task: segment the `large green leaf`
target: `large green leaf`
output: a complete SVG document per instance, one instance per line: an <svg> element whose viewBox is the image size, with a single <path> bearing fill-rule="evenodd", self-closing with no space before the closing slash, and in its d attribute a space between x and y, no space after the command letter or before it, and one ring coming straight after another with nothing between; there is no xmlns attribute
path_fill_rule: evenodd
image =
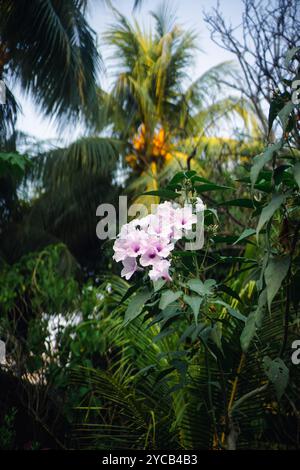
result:
<svg viewBox="0 0 300 470"><path fill-rule="evenodd" d="M271 257L268 262L268 264L265 270L264 274L266 285L267 291L267 295L268 307L271 311L271 304L273 300L280 288L282 283L288 272L290 264L290 256L281 256L279 257Z"/></svg>
<svg viewBox="0 0 300 470"><path fill-rule="evenodd" d="M144 306L144 305L151 296L151 292L147 289L145 289L141 291L136 293L132 298L129 304L125 313L124 324L127 324L139 316Z"/></svg>
<svg viewBox="0 0 300 470"><path fill-rule="evenodd" d="M282 204L285 200L285 196L281 194L277 194L272 196L272 198L269 204L265 207L263 209L261 213L257 227L256 233L258 238L259 233L260 231L263 227L271 218L275 212Z"/></svg>
<svg viewBox="0 0 300 470"><path fill-rule="evenodd" d="M282 126L284 132L285 132L288 125L290 116L294 108L294 103L293 105L292 100L285 104L285 105L282 109L278 114L278 116L280 119Z"/></svg>
<svg viewBox="0 0 300 470"><path fill-rule="evenodd" d="M240 340L242 349L245 353L247 351L254 336L256 332L255 313L256 312L252 312L247 318L244 329L243 330L241 334Z"/></svg>
<svg viewBox="0 0 300 470"><path fill-rule="evenodd" d="M278 400L280 400L285 391L288 384L289 378L289 370L281 358L277 358L273 360L269 357L265 356L263 360L263 363L266 374L269 379L273 384L275 388Z"/></svg>
<svg viewBox="0 0 300 470"><path fill-rule="evenodd" d="M191 179L195 174L196 176L196 171L192 170L188 171L181 171L175 174L169 183L168 186L176 185L185 179Z"/></svg>
<svg viewBox="0 0 300 470"><path fill-rule="evenodd" d="M212 279L208 279L203 283L201 280L197 279L191 279L193 280L189 280L187 284L190 289L202 296L209 295L211 294L214 287L216 283L216 281Z"/></svg>
<svg viewBox="0 0 300 470"><path fill-rule="evenodd" d="M278 115L278 114L283 107L285 103L284 98L285 97L280 94L273 99L272 100L270 104L268 119L268 130L270 134L270 132L274 121Z"/></svg>
<svg viewBox="0 0 300 470"><path fill-rule="evenodd" d="M166 325L166 324L170 325L172 319L173 319L181 314L181 311L176 304L172 304L170 305L169 305L157 315L155 315L154 319L148 324L148 328L157 323L160 323L161 329L162 330Z"/></svg>
<svg viewBox="0 0 300 470"><path fill-rule="evenodd" d="M250 314L247 318L244 329L243 330L240 339L242 350L246 353L255 335L257 330L262 326L262 322L266 304L267 300L267 293L265 288L261 293L258 299L258 304L256 310Z"/></svg>
<svg viewBox="0 0 300 470"><path fill-rule="evenodd" d="M211 191L219 191L231 189L231 190L234 189L234 188L226 186L223 186L212 183L208 184L203 184L195 186L196 191L199 193Z"/></svg>
<svg viewBox="0 0 300 470"><path fill-rule="evenodd" d="M250 173L250 177L251 183L253 188L257 180L258 176L260 172L263 168L265 164L269 162L273 157L275 153L279 151L282 147L282 141L279 141L274 144L270 145L265 151L263 154L259 154L254 158L252 167Z"/></svg>
<svg viewBox="0 0 300 470"><path fill-rule="evenodd" d="M161 298L159 303L159 307L162 311L163 310L170 304L174 302L181 297L182 293L182 291L179 291L175 292L171 290L166 290L162 292Z"/></svg>
<svg viewBox="0 0 300 470"><path fill-rule="evenodd" d="M222 342L222 327L220 323L216 323L212 328L210 332L210 337L212 340L216 345L219 350L223 353Z"/></svg>
<svg viewBox="0 0 300 470"><path fill-rule="evenodd" d="M153 281L153 284L154 292L157 292L162 289L162 288L166 283L167 282L163 279L160 279L156 281Z"/></svg>
<svg viewBox="0 0 300 470"><path fill-rule="evenodd" d="M201 297L192 295L193 296L184 295L183 300L184 298L185 303L189 305L191 308L194 314L195 318L195 322L197 323L199 313L201 304L203 300Z"/></svg>
<svg viewBox="0 0 300 470"><path fill-rule="evenodd" d="M256 232L256 230L250 228L246 228L248 229L245 229L235 242L234 241L233 245L237 244L243 240L255 234Z"/></svg>

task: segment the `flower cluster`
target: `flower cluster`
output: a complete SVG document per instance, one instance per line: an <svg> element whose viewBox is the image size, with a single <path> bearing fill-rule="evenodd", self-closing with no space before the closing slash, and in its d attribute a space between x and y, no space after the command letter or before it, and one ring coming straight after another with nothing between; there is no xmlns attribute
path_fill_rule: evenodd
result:
<svg viewBox="0 0 300 470"><path fill-rule="evenodd" d="M195 209L190 205L179 207L169 202L165 202L158 205L155 213L146 216L140 219L135 219L123 226L114 244L114 254L113 258L118 262L122 261L123 265L121 276L129 280L134 273L138 270L149 268L149 276L151 280L155 281L160 279L171 280L169 270L171 263L169 257L177 241L187 235L197 221L197 213L203 211L205 207L201 199L197 198Z"/></svg>

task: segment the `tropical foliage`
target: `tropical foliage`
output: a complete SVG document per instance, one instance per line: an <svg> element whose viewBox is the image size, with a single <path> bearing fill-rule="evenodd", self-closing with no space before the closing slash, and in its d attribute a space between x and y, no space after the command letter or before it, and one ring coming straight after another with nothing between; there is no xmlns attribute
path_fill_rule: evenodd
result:
<svg viewBox="0 0 300 470"><path fill-rule="evenodd" d="M286 52L286 74L277 85L264 120L268 129L268 142L264 141L265 127L256 117L254 101L231 93L219 83L222 76L236 77L235 65L223 62L192 82L189 69L197 52L195 33L183 30L164 5L152 15L154 27L147 31L114 10L115 20L103 37L114 53L113 76L108 92L97 83L97 69L100 64L94 34L87 21L87 1L69 1L13 2L4 0L0 7L0 79L17 81L47 115L54 117L61 126L81 118L85 134L71 144L56 145L35 142L15 130L18 106L9 86L7 105L0 105L0 338L6 345L6 358L0 362L0 447L4 449L149 449L172 450L299 449L300 366L295 346L300 337L299 317L300 153L298 84L300 57L299 47ZM190 223L194 230L197 211L202 214L204 242L200 248L184 249L189 233L187 228L179 238L168 232L166 255L159 255L154 245L160 236L149 232L142 252L131 250L130 235L113 242L96 239L96 208L101 202L117 205L119 194L128 194L130 202L160 202L160 207L175 208L190 204ZM168 271L154 273L149 248L155 251L153 257L168 264ZM148 257L128 271L126 262L146 253ZM140 234L142 220L131 220L134 235ZM163 223L165 238L168 222L165 212ZM150 218L142 230L149 230ZM123 272L116 261L124 262Z"/></svg>

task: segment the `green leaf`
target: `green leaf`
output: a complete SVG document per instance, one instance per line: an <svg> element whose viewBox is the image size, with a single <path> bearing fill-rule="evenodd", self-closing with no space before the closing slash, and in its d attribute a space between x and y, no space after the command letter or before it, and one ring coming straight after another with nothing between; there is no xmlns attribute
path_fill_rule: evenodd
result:
<svg viewBox="0 0 300 470"><path fill-rule="evenodd" d="M261 328L265 311L265 307L267 303L267 289L264 289L260 294L258 300L258 304L256 309L254 313L255 313L255 319L257 328Z"/></svg>
<svg viewBox="0 0 300 470"><path fill-rule="evenodd" d="M244 322L246 322L247 318L239 312L239 310L233 308L228 304L226 302L219 300L217 300L212 303L220 305L224 307L225 307L229 314L235 318Z"/></svg>
<svg viewBox="0 0 300 470"><path fill-rule="evenodd" d="M203 184L195 186L197 193L200 193L208 191L224 190L228 190L229 189L233 190L235 188L224 186L219 185L212 183L208 184Z"/></svg>
<svg viewBox="0 0 300 470"><path fill-rule="evenodd" d="M279 165L274 171L274 179L275 185L278 185L284 181L286 181L286 179L287 175L286 170L290 168L290 165Z"/></svg>
<svg viewBox="0 0 300 470"><path fill-rule="evenodd" d="M134 284L128 288L121 300L120 303L123 303L130 297L141 287L143 283L141 279Z"/></svg>
<svg viewBox="0 0 300 470"><path fill-rule="evenodd" d="M285 58L285 66L288 67L290 63L295 56L300 50L300 47L293 47L288 50L288 51Z"/></svg>
<svg viewBox="0 0 300 470"><path fill-rule="evenodd" d="M222 325L219 323L218 323L214 325L210 332L210 337L212 340L216 345L219 350L223 353L222 344Z"/></svg>
<svg viewBox="0 0 300 470"><path fill-rule="evenodd" d="M282 283L288 272L290 264L290 256L282 256L280 257L273 257L269 259L268 264L265 270L264 275L266 284L267 292L267 297L269 312L271 309L271 304L273 300L280 288Z"/></svg>
<svg viewBox="0 0 300 470"><path fill-rule="evenodd" d="M265 307L267 300L267 293L265 288L261 293L258 299L258 303L257 307L255 311L249 314L246 321L245 326L242 332L240 339L242 350L246 353L256 333L257 329L261 327L264 313Z"/></svg>
<svg viewBox="0 0 300 470"><path fill-rule="evenodd" d="M289 378L289 370L281 358L277 358L273 360L269 357L265 356L263 360L263 363L266 375L273 384L275 388L278 400L282 398L288 384Z"/></svg>
<svg viewBox="0 0 300 470"><path fill-rule="evenodd" d="M179 195L179 194L173 191L165 189L159 189L161 190L149 191L144 193L141 195L146 195L157 196L163 199L169 200L170 199L172 200L178 197Z"/></svg>
<svg viewBox="0 0 300 470"><path fill-rule="evenodd" d="M285 104L284 98L285 97L280 94L273 99L270 104L268 119L268 130L270 134L270 132L274 121L278 115L278 114Z"/></svg>
<svg viewBox="0 0 300 470"><path fill-rule="evenodd" d="M213 289L216 285L216 281L212 279L205 280L204 284L201 280L197 279L192 279L187 282L188 287L195 292L202 296L206 296L211 294Z"/></svg>
<svg viewBox="0 0 300 470"><path fill-rule="evenodd" d="M219 219L218 214L216 210L217 209L211 208L207 209L205 209L205 222L207 222L207 220L211 215L215 217L218 222L219 222Z"/></svg>
<svg viewBox="0 0 300 470"><path fill-rule="evenodd" d="M234 189L234 188L226 186L215 184L217 183L212 182L205 178L197 175L191 177L191 181L192 181L197 192L202 193L200 192L208 191L219 190L230 189ZM198 183L204 183L202 184L196 184Z"/></svg>
<svg viewBox="0 0 300 470"><path fill-rule="evenodd" d="M197 327L199 330L199 326L198 324L196 328L194 324L192 324L188 326L182 334L179 340L179 343L184 342L187 338L191 337L191 336ZM204 324L200 324L202 327L203 329L205 326Z"/></svg>
<svg viewBox="0 0 300 470"><path fill-rule="evenodd" d="M289 101L282 109L278 114L278 116L281 122L284 133L285 132L289 121L289 118L294 108L294 104L291 102L293 101Z"/></svg>
<svg viewBox="0 0 300 470"><path fill-rule="evenodd" d="M299 189L300 187L300 162L298 162L293 168L293 173L295 180L297 182Z"/></svg>
<svg viewBox="0 0 300 470"><path fill-rule="evenodd" d="M255 312L253 312L248 315L245 325L245 326L241 334L240 340L242 349L246 353L256 332Z"/></svg>
<svg viewBox="0 0 300 470"><path fill-rule="evenodd" d="M169 185L175 185L185 179L191 179L195 174L196 176L196 171L192 170L188 170L190 171L183 171L176 173L169 183Z"/></svg>
<svg viewBox="0 0 300 470"><path fill-rule="evenodd" d="M163 310L157 315L155 317L147 326L147 328L149 328L153 325L159 322L161 322L161 329L167 325L168 327L169 325L171 320L176 317L182 314L181 313L181 312L176 304L172 304L174 305L170 305Z"/></svg>
<svg viewBox="0 0 300 470"><path fill-rule="evenodd" d="M266 149L264 153L257 155L253 160L253 164L251 168L250 174L250 178L252 187L253 188L257 180L258 176L260 172L263 168L265 164L269 162L273 157L275 153L279 151L282 147L282 142L281 140L271 145Z"/></svg>
<svg viewBox="0 0 300 470"><path fill-rule="evenodd" d="M183 294L182 291L179 291L175 292L171 290L165 290L167 291L163 291L161 297L159 304L159 308L162 310L163 310L170 304L174 302Z"/></svg>
<svg viewBox="0 0 300 470"><path fill-rule="evenodd" d="M193 183L198 182L211 184L215 184L214 183L203 177L201 177L197 175L193 176L192 176L191 180Z"/></svg>
<svg viewBox="0 0 300 470"><path fill-rule="evenodd" d="M201 304L203 300L204 299L198 296L192 296L184 295L183 300L184 300L186 304L190 306L194 314L195 318L195 323L197 324L198 317L200 309Z"/></svg>
<svg viewBox="0 0 300 470"><path fill-rule="evenodd" d="M272 193L273 188L272 187L272 183L268 181L264 182L258 183L254 185L254 189L258 190L258 191L267 193L268 194Z"/></svg>
<svg viewBox="0 0 300 470"><path fill-rule="evenodd" d="M272 198L269 204L263 208L260 217L257 227L256 233L257 239L260 231L265 224L269 221L275 212L281 205L285 200L285 196L281 194L277 194L272 197Z"/></svg>
<svg viewBox="0 0 300 470"><path fill-rule="evenodd" d="M254 229L248 228L246 229L245 229L235 242L234 241L233 245L237 244L241 241L255 234L256 232L256 230Z"/></svg>
<svg viewBox="0 0 300 470"><path fill-rule="evenodd" d="M131 300L129 304L125 313L124 324L127 324L126 325L140 315L144 305L151 296L151 292L147 289L144 289L143 291L137 292Z"/></svg>
<svg viewBox="0 0 300 470"><path fill-rule="evenodd" d="M160 279L156 281L153 281L153 284L154 292L158 292L166 283L167 282L163 279Z"/></svg>

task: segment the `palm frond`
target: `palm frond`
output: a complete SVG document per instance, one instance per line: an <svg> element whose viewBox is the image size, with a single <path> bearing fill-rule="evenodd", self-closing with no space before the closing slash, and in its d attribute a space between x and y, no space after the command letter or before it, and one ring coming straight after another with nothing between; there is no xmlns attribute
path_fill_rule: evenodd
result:
<svg viewBox="0 0 300 470"><path fill-rule="evenodd" d="M81 111L95 109L97 72L100 64L100 58L95 43L95 35L89 26L84 16L85 2L80 2L73 0L68 0L62 3L55 0L48 0L27 2L23 0L17 3L10 0L1 1L1 15L0 26L1 42L6 46L8 59L7 64L13 78L17 80L26 93L30 92L34 101L44 114L54 116L60 120L77 119Z"/></svg>
<svg viewBox="0 0 300 470"><path fill-rule="evenodd" d="M105 137L84 137L72 143L67 148L56 148L35 158L37 176L43 178L43 184L46 189L50 188L54 189L58 186L65 185L65 190L68 191L68 182L70 185L73 179L84 178L87 176L96 176L107 177L115 170L122 147L122 142L116 139Z"/></svg>
<svg viewBox="0 0 300 470"><path fill-rule="evenodd" d="M6 102L4 105L0 105L0 151L16 151L16 140L15 127L16 123L17 115L20 109L10 89L6 86Z"/></svg>

